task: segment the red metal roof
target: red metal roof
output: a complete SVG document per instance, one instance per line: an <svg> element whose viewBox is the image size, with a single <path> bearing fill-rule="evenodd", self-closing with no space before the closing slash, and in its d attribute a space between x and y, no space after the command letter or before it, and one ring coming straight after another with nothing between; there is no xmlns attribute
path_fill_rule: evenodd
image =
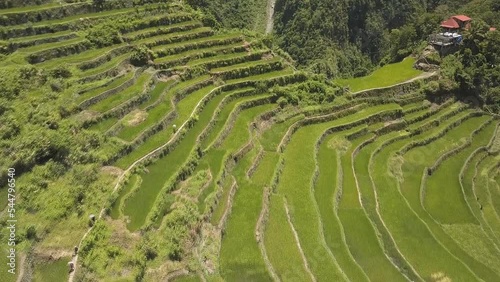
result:
<svg viewBox="0 0 500 282"><path fill-rule="evenodd" d="M460 27L458 23L452 18L449 19L442 22L441 23L441 27L448 28L458 28Z"/></svg>
<svg viewBox="0 0 500 282"><path fill-rule="evenodd" d="M471 20L471 18L467 16L463 15L456 15L451 17L454 19L456 19L463 22L466 22Z"/></svg>
<svg viewBox="0 0 500 282"><path fill-rule="evenodd" d="M496 28L494 27L490 27L490 31L496 31Z"/></svg>

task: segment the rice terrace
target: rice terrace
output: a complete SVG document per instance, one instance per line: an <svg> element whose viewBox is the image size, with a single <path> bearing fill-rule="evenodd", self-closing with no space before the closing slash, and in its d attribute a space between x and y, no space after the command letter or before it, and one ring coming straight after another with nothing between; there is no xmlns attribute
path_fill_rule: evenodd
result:
<svg viewBox="0 0 500 282"><path fill-rule="evenodd" d="M195 4L209 1L145 0L128 1L25 1L9 0L0 5L0 179L0 247L0 281L432 281L500 281L500 136L497 93L500 33L492 28L482 34L483 47L473 48L475 26L464 32L464 42L448 56L424 42L404 52L384 53L386 59L364 56L361 61L349 60L353 64L372 60L369 68L353 66L350 75L332 74L321 60L302 62L295 47L288 48L282 21L291 1L249 1L255 15L247 27L228 28L220 15ZM484 77L492 80L482 92L461 91ZM490 74L469 76L471 83L465 83L467 68L480 65ZM492 48L478 63L477 56L449 72L461 59L472 58L480 48ZM356 43L343 48L339 44L330 47L350 55ZM347 64L335 50L339 66ZM394 38L394 28L387 37Z"/></svg>

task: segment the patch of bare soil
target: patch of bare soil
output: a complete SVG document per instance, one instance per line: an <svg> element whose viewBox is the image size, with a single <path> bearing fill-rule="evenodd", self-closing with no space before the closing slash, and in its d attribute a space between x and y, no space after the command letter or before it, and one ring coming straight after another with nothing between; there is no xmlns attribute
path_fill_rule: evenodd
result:
<svg viewBox="0 0 500 282"><path fill-rule="evenodd" d="M201 230L201 235L196 250L196 256L198 259L202 269L203 273L210 275L216 272L219 267L218 260L221 244L222 235L221 234L221 230L212 225L208 223L203 223Z"/></svg>
<svg viewBox="0 0 500 282"><path fill-rule="evenodd" d="M110 243L114 245L119 246L124 249L133 250L141 238L139 233L133 233L129 232L124 221L122 220L117 220L107 219L107 224L112 227L113 231L110 239Z"/></svg>
<svg viewBox="0 0 500 282"><path fill-rule="evenodd" d="M266 54L262 55L262 60L269 60L275 57L273 55L272 53L264 53Z"/></svg>
<svg viewBox="0 0 500 282"><path fill-rule="evenodd" d="M82 111L76 115L76 119L81 121L85 121L90 120L99 116L99 112L88 110L84 110Z"/></svg>
<svg viewBox="0 0 500 282"><path fill-rule="evenodd" d="M432 274L431 275L431 281L442 282L449 282L453 281L442 272L437 272Z"/></svg>
<svg viewBox="0 0 500 282"><path fill-rule="evenodd" d="M26 255L22 254L20 257L19 264L18 266L19 272L16 282L20 282L24 280L23 279L25 274L25 269Z"/></svg>
<svg viewBox="0 0 500 282"><path fill-rule="evenodd" d="M433 111L437 110L439 107L439 105L435 103L432 103L431 107L430 105L430 110Z"/></svg>
<svg viewBox="0 0 500 282"><path fill-rule="evenodd" d="M169 76L164 74L160 74L158 77L158 80L166 82L172 80L176 80L180 78L180 76L176 74L172 75Z"/></svg>
<svg viewBox="0 0 500 282"><path fill-rule="evenodd" d="M250 45L251 47L251 43L247 41L244 41L243 46L246 50L247 52L251 52Z"/></svg>
<svg viewBox="0 0 500 282"><path fill-rule="evenodd" d="M118 177L119 176L123 173L123 170L117 167L111 166L105 166L101 168L101 170L102 172L110 175Z"/></svg>
<svg viewBox="0 0 500 282"><path fill-rule="evenodd" d="M41 260L46 261L53 261L58 260L62 258L69 258L73 256L74 252L67 249L40 249L36 248L34 252L34 257Z"/></svg>
<svg viewBox="0 0 500 282"><path fill-rule="evenodd" d="M273 30L274 13L275 9L276 0L268 0L267 6L266 9L266 27L265 34L268 34L272 32Z"/></svg>
<svg viewBox="0 0 500 282"><path fill-rule="evenodd" d="M134 110L130 115L130 116L126 121L126 125L129 126L135 126L141 123L147 118L148 114L146 111L138 110Z"/></svg>
<svg viewBox="0 0 500 282"><path fill-rule="evenodd" d="M384 123L384 127L386 127L393 124L397 124L397 123L401 122L401 119L397 119L395 120L387 121Z"/></svg>
<svg viewBox="0 0 500 282"><path fill-rule="evenodd" d="M175 280L175 278L186 275L189 273L183 266L181 263L177 262L167 261L167 262L154 269L150 268L146 271L145 280L148 281L171 281Z"/></svg>
<svg viewBox="0 0 500 282"><path fill-rule="evenodd" d="M257 126L259 134L260 133L262 133L271 128L271 126L275 123L270 119L268 120L261 120Z"/></svg>

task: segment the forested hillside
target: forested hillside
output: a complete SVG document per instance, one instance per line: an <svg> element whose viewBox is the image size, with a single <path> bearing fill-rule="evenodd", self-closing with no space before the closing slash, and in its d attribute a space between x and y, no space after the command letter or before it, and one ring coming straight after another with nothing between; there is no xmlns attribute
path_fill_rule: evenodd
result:
<svg viewBox="0 0 500 282"><path fill-rule="evenodd" d="M458 54L449 58L448 62L453 60L462 61L458 66L455 62L453 68L464 69L464 74L454 74L450 78L460 85L451 85L454 92L472 92L489 104L495 104L492 109L497 111L499 81L498 76L498 32L487 33L490 26L500 27L500 2L493 0L456 0L405 0L389 1L367 0L341 0L337 1L323 0L302 1L298 0L277 0L275 6L274 29L274 42L281 48L288 52L299 65L316 73L321 73L330 78L346 77L367 75L380 65L399 61L411 54L417 54L425 47L428 36L440 30L439 23L453 14L466 14L473 18L474 29L466 39L466 43ZM251 29L251 25L238 20L239 15L247 13L254 6L263 4L248 2L239 8L239 1L228 1L223 4L210 1L193 1L193 5L215 15L225 26ZM219 7L232 7L231 13L227 13Z"/></svg>
<svg viewBox="0 0 500 282"><path fill-rule="evenodd" d="M297 0L278 0L276 6L275 30L278 44L288 52L301 64L310 66L314 71L325 72L332 77L339 76L363 75L370 71L372 67L382 62L391 62L400 60L411 53L424 40L433 32L439 29L439 22L452 14L466 13L478 20L483 19L489 24L498 26L500 11L498 1L426 1L422 0L386 1L367 0L369 1L347 0L334 1L324 0L301 1Z"/></svg>

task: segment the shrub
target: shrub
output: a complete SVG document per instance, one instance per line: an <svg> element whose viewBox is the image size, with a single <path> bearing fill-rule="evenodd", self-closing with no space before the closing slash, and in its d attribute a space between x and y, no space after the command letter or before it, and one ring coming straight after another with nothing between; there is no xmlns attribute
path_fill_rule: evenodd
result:
<svg viewBox="0 0 500 282"><path fill-rule="evenodd" d="M61 92L64 88L63 82L62 84L61 81L55 80L57 81L53 81L50 83L50 87L52 91L57 92Z"/></svg>
<svg viewBox="0 0 500 282"><path fill-rule="evenodd" d="M54 78L68 78L72 76L72 74L70 70L65 66L61 66L50 71L50 76Z"/></svg>
<svg viewBox="0 0 500 282"><path fill-rule="evenodd" d="M98 25L92 28L88 33L86 37L92 44L99 48L116 44L123 42L121 35L117 27L114 25L108 23L104 24Z"/></svg>
<svg viewBox="0 0 500 282"><path fill-rule="evenodd" d="M102 10L105 2L105 0L93 0L93 4L96 9L98 10Z"/></svg>
<svg viewBox="0 0 500 282"><path fill-rule="evenodd" d="M200 76L204 75L207 71L206 68L205 68L201 66L197 66L187 69L183 76L184 81L185 80L189 80L194 78Z"/></svg>
<svg viewBox="0 0 500 282"><path fill-rule="evenodd" d="M284 97L280 97L277 101L278 104L282 109L286 107L288 103L288 100Z"/></svg>
<svg viewBox="0 0 500 282"><path fill-rule="evenodd" d="M19 69L19 77L26 80L28 79L32 79L37 76L38 72L38 70L33 66L24 66Z"/></svg>
<svg viewBox="0 0 500 282"><path fill-rule="evenodd" d="M432 81L427 84L427 85L422 88L422 92L427 95L430 95L436 93L439 89L439 83L436 81Z"/></svg>
<svg viewBox="0 0 500 282"><path fill-rule="evenodd" d="M202 16L202 21L205 26L209 26L216 29L218 29L222 26L220 24L215 17L211 14L207 13Z"/></svg>
<svg viewBox="0 0 500 282"><path fill-rule="evenodd" d="M135 48L131 55L130 60L131 63L136 66L142 66L147 65L150 60L151 60L153 56L153 52L145 46L143 45L142 45Z"/></svg>
<svg viewBox="0 0 500 282"><path fill-rule="evenodd" d="M36 229L34 225L30 225L26 230L26 232L25 237L30 240L33 240L37 238L37 236Z"/></svg>
<svg viewBox="0 0 500 282"><path fill-rule="evenodd" d="M8 54L9 52L9 44L5 41L0 41L0 54Z"/></svg>
<svg viewBox="0 0 500 282"><path fill-rule="evenodd" d="M0 119L0 139L9 139L19 134L21 128L19 123L16 119L9 115L6 116L2 115Z"/></svg>

